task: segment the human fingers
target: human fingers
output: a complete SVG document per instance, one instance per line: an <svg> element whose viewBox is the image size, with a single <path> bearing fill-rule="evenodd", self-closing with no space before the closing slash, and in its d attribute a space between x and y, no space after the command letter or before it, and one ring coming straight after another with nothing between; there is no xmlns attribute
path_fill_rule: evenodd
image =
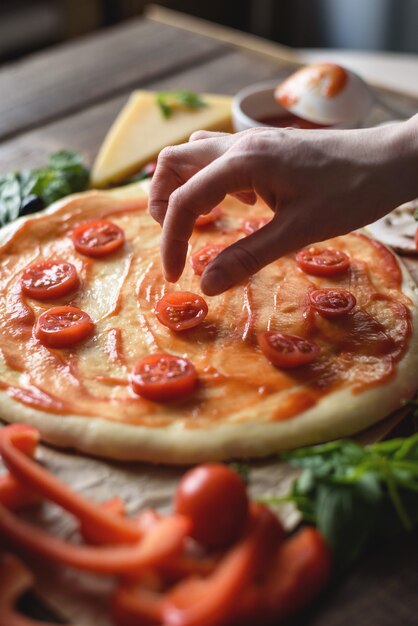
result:
<svg viewBox="0 0 418 626"><path fill-rule="evenodd" d="M240 156L228 153L215 160L198 172L183 185L178 188L170 197L168 207L163 226L161 253L164 272L167 280L174 282L179 278L184 267L188 242L197 217L208 212L223 200L228 193L245 192L251 191L251 175L248 167L245 167L245 160Z"/></svg>
<svg viewBox="0 0 418 626"><path fill-rule="evenodd" d="M231 139L228 142L229 147L237 141L241 139L243 133L234 133L220 132L201 130L193 132L189 139L189 142L199 141L203 139L227 138ZM257 197L255 193L251 191L247 192L239 192L232 195L242 202L246 204L252 205L256 203Z"/></svg>
<svg viewBox="0 0 418 626"><path fill-rule="evenodd" d="M203 139L212 138L216 138L228 136L232 136L231 133L230 133L215 131L198 130L198 131L193 132L189 138L189 142L197 141Z"/></svg>
<svg viewBox="0 0 418 626"><path fill-rule="evenodd" d="M256 203L257 199L256 193L253 191L242 191L244 192L239 192L231 194L231 195L235 197L242 202L249 205L253 205Z"/></svg>
<svg viewBox="0 0 418 626"><path fill-rule="evenodd" d="M292 218L286 220L286 212L289 208L285 208L278 214L265 226L251 235L239 240L221 252L210 264L202 275L201 288L206 295L212 296L220 294L256 273L265 266L282 256L291 252L310 242L309 237L303 230L296 226L297 221Z"/></svg>
<svg viewBox="0 0 418 626"><path fill-rule="evenodd" d="M161 151L158 157L156 169L152 179L150 194L149 210L152 217L162 226L164 220L170 195L203 167L221 155L228 149L227 139L223 137L215 137L198 142L187 143L177 146L168 146Z"/></svg>

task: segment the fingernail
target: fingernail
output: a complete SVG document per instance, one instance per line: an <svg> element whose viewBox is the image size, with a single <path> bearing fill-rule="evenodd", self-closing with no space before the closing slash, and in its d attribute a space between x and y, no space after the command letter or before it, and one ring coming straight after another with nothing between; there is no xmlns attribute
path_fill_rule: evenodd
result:
<svg viewBox="0 0 418 626"><path fill-rule="evenodd" d="M174 283L177 281L178 277L178 275L172 272L165 270L163 270L164 278L167 282Z"/></svg>
<svg viewBox="0 0 418 626"><path fill-rule="evenodd" d="M231 287L232 283L229 277L222 269L215 268L212 270L207 270L202 277L201 282L201 287L203 292L207 295L217 295L225 291Z"/></svg>
<svg viewBox="0 0 418 626"><path fill-rule="evenodd" d="M155 211L148 208L148 211L153 220L158 223L162 228L163 225L163 218L159 216L159 214Z"/></svg>

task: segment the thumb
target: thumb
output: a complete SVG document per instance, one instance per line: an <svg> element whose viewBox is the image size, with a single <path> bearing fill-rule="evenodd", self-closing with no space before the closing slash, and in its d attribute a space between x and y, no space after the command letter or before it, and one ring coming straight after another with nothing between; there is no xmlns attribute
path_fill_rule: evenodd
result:
<svg viewBox="0 0 418 626"><path fill-rule="evenodd" d="M248 190L250 191L245 191L233 193L231 195L239 200L244 203L250 205L254 205L257 201L257 197L254 191Z"/></svg>
<svg viewBox="0 0 418 626"><path fill-rule="evenodd" d="M277 215L265 226L251 235L239 240L221 252L209 265L202 276L201 283L201 289L207 295L212 296L220 294L256 273L265 266L282 256L291 252L305 245L304 237L297 225L293 226L296 221L284 219L282 214Z"/></svg>

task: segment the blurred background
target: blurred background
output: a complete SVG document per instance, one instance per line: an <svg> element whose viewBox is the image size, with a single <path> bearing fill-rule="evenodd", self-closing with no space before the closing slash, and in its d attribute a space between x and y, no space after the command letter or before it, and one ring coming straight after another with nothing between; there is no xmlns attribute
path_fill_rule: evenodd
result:
<svg viewBox="0 0 418 626"><path fill-rule="evenodd" d="M410 52L418 52L418 0L203 0L160 0L157 4L265 37L287 45L305 48L337 48ZM101 29L141 14L148 0L0 0L0 63L17 58L50 45Z"/></svg>

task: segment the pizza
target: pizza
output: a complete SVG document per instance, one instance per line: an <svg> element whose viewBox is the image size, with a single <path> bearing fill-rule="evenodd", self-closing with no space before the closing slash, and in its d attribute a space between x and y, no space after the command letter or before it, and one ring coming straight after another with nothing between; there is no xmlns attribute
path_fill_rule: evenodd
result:
<svg viewBox="0 0 418 626"><path fill-rule="evenodd" d="M222 248L262 226L272 215L261 201L250 209L231 196L196 225L190 242L189 259L180 281L174 286L163 279L159 251L160 229L147 212L147 187L142 183L106 192L92 191L69 197L34 216L21 219L3 229L0 256L0 416L4 421L31 424L39 429L45 442L110 458L173 464L265 456L286 449L354 434L388 415L414 394L417 384L418 345L416 288L394 253L362 231L331 239L279 259L242 284L221 295L205 299L198 284L204 268Z"/></svg>

